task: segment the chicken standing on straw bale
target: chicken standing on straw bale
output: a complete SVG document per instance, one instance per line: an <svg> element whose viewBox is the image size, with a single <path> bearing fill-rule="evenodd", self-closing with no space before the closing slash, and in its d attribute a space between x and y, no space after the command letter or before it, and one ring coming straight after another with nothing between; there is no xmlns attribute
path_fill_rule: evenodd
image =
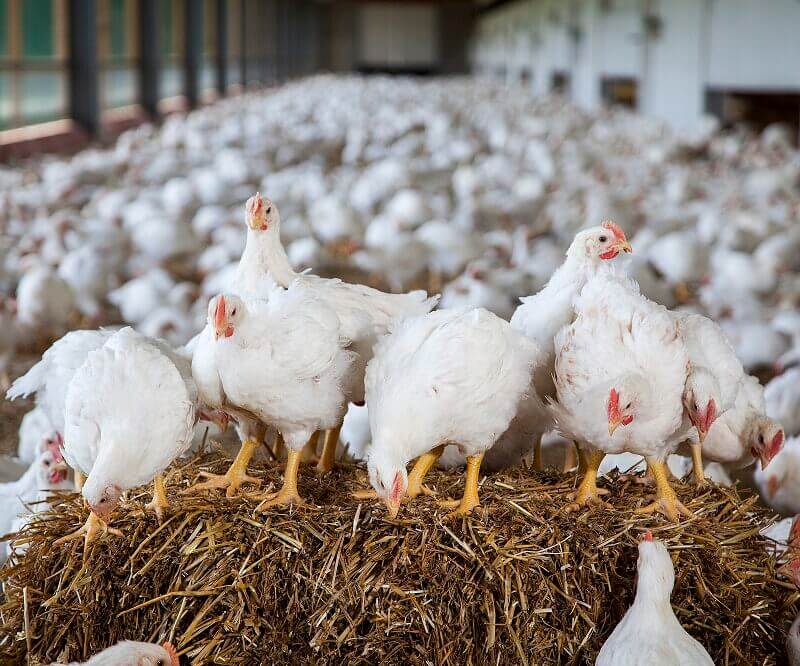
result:
<svg viewBox="0 0 800 666"><path fill-rule="evenodd" d="M597 471L605 454L627 452L643 455L654 474L657 486L657 502L638 510L642 512L661 511L675 521L680 513L689 514L669 485L665 460L678 444L674 436L683 424L682 398L688 369L688 356L676 323L667 310L641 296L635 281L610 275L600 275L588 281L576 302L577 317L572 325L563 329L556 337L556 387L558 402L551 402L551 409L560 432L577 442L585 460L585 472L571 509L601 501L596 484Z"/></svg>
<svg viewBox="0 0 800 666"><path fill-rule="evenodd" d="M511 326L536 341L545 356L535 372L535 385L537 392L542 398L555 396L554 374L555 370L554 339L557 333L574 319L574 301L589 278L599 272L609 270L611 261L621 253L630 253L632 249L622 229L611 221L605 221L599 226L589 228L578 233L569 247L564 262L554 273L542 290L532 296L524 297L511 318ZM541 466L541 436L553 427L550 419L540 419L534 440L534 465L538 470Z"/></svg>
<svg viewBox="0 0 800 666"><path fill-rule="evenodd" d="M359 379L353 382L354 393L347 398L354 403L363 403L363 374L377 336L387 331L392 320L428 313L436 305L439 296L429 298L424 290L401 294L386 293L360 284L350 284L338 279L323 278L306 272L301 274L295 272L290 264L280 238L280 216L277 205L257 194L247 201L247 243L239 265L236 281L238 293L258 290L265 273L269 273L280 286L287 287L294 281L300 281L306 288L314 290L318 298L335 311L341 321L343 335L350 340L357 355L355 367ZM318 463L318 470L324 474L332 469L341 426L340 422L326 432L323 451Z"/></svg>
<svg viewBox="0 0 800 666"><path fill-rule="evenodd" d="M268 299L221 294L209 302L208 320L195 349L192 366L202 401L236 416L243 413L251 420L273 424L281 434L288 450L283 489L266 497L258 509L264 509L279 504L294 504L302 501L297 488L297 475L302 448L320 431L340 425L346 412L346 387L351 380L355 354L348 350L350 342L343 334L338 316L306 284L294 282L286 290L273 284L270 288L261 288L260 293L268 293ZM238 460L234 464L246 465L245 461Z"/></svg>
<svg viewBox="0 0 800 666"><path fill-rule="evenodd" d="M479 505L478 484L481 463L484 455L509 426L524 400L540 400L532 387L532 372L541 360L541 351L536 343L511 328L507 322L483 309L462 311L444 310L399 322L378 343L366 374L366 391L372 439L368 454L369 479L376 493L356 493L357 497L377 496L385 503L392 517L396 516L403 499L429 492L423 485L424 477L449 443L458 446L467 461L466 485L462 500L442 503L456 508L453 515L465 515ZM406 472L406 464L416 457L417 461L410 475Z"/></svg>
<svg viewBox="0 0 800 666"><path fill-rule="evenodd" d="M653 539L652 532L647 532L639 544L639 556L637 566L636 596L633 604L602 647L596 661L596 666L632 666L642 664L653 666L713 666L713 661L703 646L685 631L677 619L671 606L670 599L675 579L673 563L663 542Z"/></svg>
<svg viewBox="0 0 800 666"><path fill-rule="evenodd" d="M82 663L72 662L64 666L179 666L180 662L178 655L174 647L169 643L158 644L130 641L122 641ZM57 663L50 666L62 666Z"/></svg>
<svg viewBox="0 0 800 666"><path fill-rule="evenodd" d="M192 443L196 414L197 392L188 361L174 352L164 343L146 338L127 327L112 335L101 348L89 353L87 359L75 373L68 387L65 406L64 456L71 466L87 476L81 492L91 511L84 527L58 541L64 542L85 536L85 550L99 531L120 533L107 527L106 521L118 504L123 491L154 481L154 500L147 506L160 516L169 505L161 475L170 463L185 452Z"/></svg>

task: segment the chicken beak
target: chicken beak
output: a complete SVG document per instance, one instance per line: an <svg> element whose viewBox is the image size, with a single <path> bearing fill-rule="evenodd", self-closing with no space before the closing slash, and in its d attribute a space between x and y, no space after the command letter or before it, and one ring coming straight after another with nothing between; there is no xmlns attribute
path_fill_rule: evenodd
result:
<svg viewBox="0 0 800 666"><path fill-rule="evenodd" d="M772 457L767 450L764 450L759 453L759 457L761 464L762 470L765 470L771 461Z"/></svg>
<svg viewBox="0 0 800 666"><path fill-rule="evenodd" d="M703 444L706 437L706 431L700 428L697 428L699 442L702 447L702 443Z"/></svg>
<svg viewBox="0 0 800 666"><path fill-rule="evenodd" d="M620 240L614 244L614 248L621 252L632 253L632 247L627 240Z"/></svg>
<svg viewBox="0 0 800 666"><path fill-rule="evenodd" d="M613 435L616 430L621 424L621 419L615 418L608 421L608 431L609 437L613 436Z"/></svg>
<svg viewBox="0 0 800 666"><path fill-rule="evenodd" d="M394 502L389 498L385 498L384 502L387 508L389 514L392 519L396 518L399 512L400 506L400 502Z"/></svg>

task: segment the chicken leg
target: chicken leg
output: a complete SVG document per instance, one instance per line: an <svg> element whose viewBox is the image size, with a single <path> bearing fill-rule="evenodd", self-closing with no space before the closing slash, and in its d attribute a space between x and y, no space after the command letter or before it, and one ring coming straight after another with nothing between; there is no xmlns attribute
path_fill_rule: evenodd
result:
<svg viewBox="0 0 800 666"><path fill-rule="evenodd" d="M478 490L478 485L480 473L480 468L484 454L482 453L472 456L467 456L466 460L467 464L466 468L465 489L461 500L446 500L438 502L439 506L456 509L448 514L447 518L454 518L467 515L475 508L480 506Z"/></svg>
<svg viewBox="0 0 800 666"><path fill-rule="evenodd" d="M279 505L301 504L303 501L298 492L297 485L297 478L301 457L301 451L296 451L289 449L284 475L284 480L282 488L277 492L268 494L260 498L263 501L256 507L256 511L262 512L272 507Z"/></svg>
<svg viewBox="0 0 800 666"><path fill-rule="evenodd" d="M335 465L335 455L341 429L341 424L333 429L325 431L325 435L322 454L317 463L316 469L318 474L324 475L332 471Z"/></svg>
<svg viewBox="0 0 800 666"><path fill-rule="evenodd" d="M578 463L576 454L577 446L574 442L568 442L565 449L564 456L564 460L562 470L563 473L567 473L576 467Z"/></svg>
<svg viewBox="0 0 800 666"><path fill-rule="evenodd" d="M541 432L534 437L533 460L533 469L537 471L542 471L542 446L541 441L542 437Z"/></svg>
<svg viewBox="0 0 800 666"><path fill-rule="evenodd" d="M596 504L604 504L601 495L608 494L608 490L598 488L596 483L599 467L605 455L602 451L591 450L587 453L578 446L579 468L584 470L582 479L576 492L572 497L572 501L564 510L568 512L576 511L585 506Z"/></svg>
<svg viewBox="0 0 800 666"><path fill-rule="evenodd" d="M655 501L649 505L636 509L635 513L652 513L658 511L664 513L672 522L677 522L681 514L690 518L693 514L679 501L675 492L670 485L667 476L667 466L665 462L651 457L647 458L648 467L652 470L657 488L657 493Z"/></svg>
<svg viewBox="0 0 800 666"><path fill-rule="evenodd" d="M704 486L706 482L704 471L702 456L702 447L700 443L693 443L691 445L691 453L693 464L693 476L697 486Z"/></svg>
<svg viewBox="0 0 800 666"><path fill-rule="evenodd" d="M110 534L120 537L124 535L120 530L109 527L107 523L92 511L83 526L74 532L58 539L53 543L56 545L73 541L82 537L84 538L84 543L83 556L85 561L89 549L89 545L99 536L104 536Z"/></svg>
<svg viewBox="0 0 800 666"><path fill-rule="evenodd" d="M242 444L238 454L226 473L222 475L200 472L201 477L208 479L185 490L182 494L195 493L209 489L225 488L227 498L235 495L239 487L245 483L251 483L255 485L261 485L261 479L246 475L249 462L261 441L253 437L248 437Z"/></svg>
<svg viewBox="0 0 800 666"><path fill-rule="evenodd" d="M164 510L169 508L170 504L167 497L163 475L157 475L154 481L153 498L145 507L146 510L151 510L155 512L160 523L163 518Z"/></svg>

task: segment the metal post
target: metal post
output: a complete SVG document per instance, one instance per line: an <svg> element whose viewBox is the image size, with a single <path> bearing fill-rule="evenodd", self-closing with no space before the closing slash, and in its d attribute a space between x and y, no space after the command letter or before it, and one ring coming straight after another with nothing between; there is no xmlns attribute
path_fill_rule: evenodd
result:
<svg viewBox="0 0 800 666"><path fill-rule="evenodd" d="M184 66L184 95L190 109L197 106L199 99L199 74L202 44L202 3L195 0L184 0L184 27L185 35Z"/></svg>
<svg viewBox="0 0 800 666"><path fill-rule="evenodd" d="M158 0L139 0L139 34L140 48L139 71L139 103L150 118L155 118L158 114L159 89L160 51L160 39L158 13Z"/></svg>
<svg viewBox="0 0 800 666"><path fill-rule="evenodd" d="M69 74L69 113L71 118L85 129L90 136L96 136L100 128L100 114L98 88L98 67L96 17L96 0L74 0L68 4L69 39L70 45Z"/></svg>
<svg viewBox="0 0 800 666"><path fill-rule="evenodd" d="M224 96L226 92L228 83L227 69L228 57L228 23L227 0L217 0L216 5L216 26L217 34L216 47L217 45L216 62L217 73L216 82L217 90L220 96Z"/></svg>
<svg viewBox="0 0 800 666"><path fill-rule="evenodd" d="M247 0L240 0L240 55L241 84L244 91L247 87L247 50L248 46L247 41Z"/></svg>

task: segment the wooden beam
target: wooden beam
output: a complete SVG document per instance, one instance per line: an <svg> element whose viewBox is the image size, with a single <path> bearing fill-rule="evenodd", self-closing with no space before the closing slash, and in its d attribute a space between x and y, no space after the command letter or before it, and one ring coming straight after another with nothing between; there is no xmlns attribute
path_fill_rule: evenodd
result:
<svg viewBox="0 0 800 666"><path fill-rule="evenodd" d="M216 0L216 87L220 96L225 96L228 85L228 22L227 0Z"/></svg>
<svg viewBox="0 0 800 666"><path fill-rule="evenodd" d="M139 14L139 103L149 117L153 119L158 116L160 57L160 31L158 7L158 0L139 0L138 6Z"/></svg>
<svg viewBox="0 0 800 666"><path fill-rule="evenodd" d="M203 4L198 0L183 0L184 10L184 86L183 92L189 109L197 106L199 99L199 77L202 48L202 16Z"/></svg>

